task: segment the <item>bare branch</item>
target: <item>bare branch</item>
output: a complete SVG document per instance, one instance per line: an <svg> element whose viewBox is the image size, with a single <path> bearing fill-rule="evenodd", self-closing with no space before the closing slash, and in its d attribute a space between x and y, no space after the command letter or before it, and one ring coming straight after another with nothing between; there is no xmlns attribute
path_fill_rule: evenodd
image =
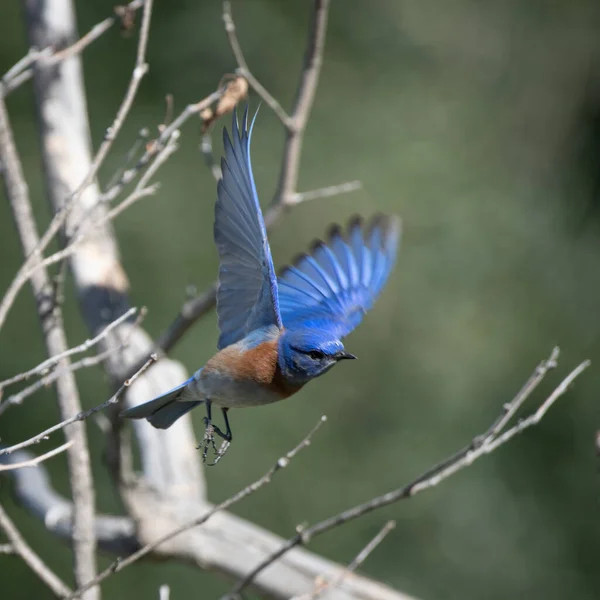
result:
<svg viewBox="0 0 600 600"><path fill-rule="evenodd" d="M373 551L385 538L396 525L396 521L390 520L384 526L378 533L360 552L336 578L330 581L322 580L317 582L315 591L292 598L292 600L316 600L321 597L324 593L340 586L348 575L356 570L368 557Z"/></svg>
<svg viewBox="0 0 600 600"><path fill-rule="evenodd" d="M0 382L0 393L5 387L21 381L26 380L35 375L45 373L63 359L81 353L85 352L98 343L112 331L122 323L137 313L137 308L131 308L121 316L111 323L99 334L95 337L84 341L83 343L55 356L50 357L32 369Z"/></svg>
<svg viewBox="0 0 600 600"><path fill-rule="evenodd" d="M289 127L284 152L277 191L273 200L274 205L285 205L296 194L304 133L311 111L317 87L321 69L325 40L330 0L314 0L314 9L309 30L309 40L305 54L304 63L296 95L292 116L293 126Z"/></svg>
<svg viewBox="0 0 600 600"><path fill-rule="evenodd" d="M189 104L172 123L163 130L157 139L148 144L148 148L134 167L125 171L120 177L115 184L105 191L101 197L101 201L106 202L110 202L116 198L121 192L124 186L131 182L137 175L165 145L175 131L180 129L189 118L201 112L207 108L221 97L226 88L222 87L197 103Z"/></svg>
<svg viewBox="0 0 600 600"><path fill-rule="evenodd" d="M382 507L413 497L418 493L433 487L476 461L483 456L490 453L526 429L539 423L548 410L560 396L564 395L572 383L589 365L589 361L583 362L570 373L530 417L519 422L510 429L501 434L496 425L501 421L505 427L507 423L503 416L510 411L514 415L513 406L521 406L547 372L555 366L558 350L554 349L550 358L542 363L536 370L526 385L509 404L505 406L501 414L484 434L476 437L471 444L453 455L451 460L445 460L408 484L349 509L309 527L303 528L298 534L291 538L269 557L258 564L247 576L240 580L224 598L228 599L235 598L252 583L255 577L294 547L307 544L315 537Z"/></svg>
<svg viewBox="0 0 600 600"><path fill-rule="evenodd" d="M53 457L65 451L73 445L73 441L70 441L40 456L17 463L5 464L0 464L0 472L36 466L48 459Z"/></svg>
<svg viewBox="0 0 600 600"><path fill-rule="evenodd" d="M27 398L42 388L48 386L54 382L66 371L74 372L81 369L95 366L107 360L115 351L113 347L94 356L86 357L78 361L72 363L66 368L59 368L44 376L34 383L15 394L10 395L5 401L0 404L0 416L11 406L19 405ZM117 352L127 347L129 340L126 340L116 347Z"/></svg>
<svg viewBox="0 0 600 600"><path fill-rule="evenodd" d="M50 66L75 55L81 52L105 33L119 20L117 16L110 16L95 25L84 35L74 43L60 51L56 51L50 47L43 50L31 49L26 56L20 60L2 77L3 91L5 96L33 77L33 67L35 63L43 61L45 66ZM133 0L124 9L128 11L135 11L143 6L145 0Z"/></svg>
<svg viewBox="0 0 600 600"><path fill-rule="evenodd" d="M362 183L357 180L344 183L299 193L295 193L288 201L288 205L295 205L305 201L331 197L341 194L349 193L361 189Z"/></svg>
<svg viewBox="0 0 600 600"><path fill-rule="evenodd" d="M84 179L77 188L56 212L48 228L34 248L28 254L26 259L11 283L0 305L0 329L4 323L8 312L21 288L27 280L26 273L30 270L34 263L40 260L42 254L66 222L72 209L79 201L83 193L93 182L100 168L107 156L134 102L141 80L148 70L148 66L145 62L153 0L145 0L143 17L138 44L136 62L129 85L112 125L107 129L103 140ZM34 15L39 8L38 2L30 6L26 1L26 9L31 10Z"/></svg>
<svg viewBox="0 0 600 600"><path fill-rule="evenodd" d="M207 132L202 137L200 146L200 150L203 156L206 165L217 182L222 178L222 172L220 166L215 159L213 151L211 134Z"/></svg>
<svg viewBox="0 0 600 600"><path fill-rule="evenodd" d="M74 501L74 536L75 574L77 582L87 580L95 574L95 543L93 526L95 503L88 446L83 423L66 431L66 440L74 443L67 452L72 493ZM3 166L3 176L6 192L14 218L24 256L29 256L33 265L40 257L34 251L40 242L20 159L16 149L3 97L0 93L0 162ZM56 305L50 291L52 287L46 270L39 270L32 276L31 281L48 355L60 354L68 349L60 307ZM79 412L81 407L78 391L73 373L67 370L57 379L56 386L59 409L63 418ZM62 367L67 367L69 361L67 357L58 364ZM90 600L97 596L92 590L89 595Z"/></svg>
<svg viewBox="0 0 600 600"><path fill-rule="evenodd" d="M22 449L38 443L48 438L51 434L77 422L83 421L92 415L107 408L112 404L116 404L127 390L144 371L150 367L158 358L154 354L133 376L124 382L114 395L105 402L93 408L78 413L74 416L66 419L36 435L24 441L4 449L0 449L0 457Z"/></svg>
<svg viewBox="0 0 600 600"><path fill-rule="evenodd" d="M211 509L201 516L193 519L173 530L151 543L146 545L126 558L117 560L92 580L77 590L65 600L79 597L81 593L103 581L114 573L118 572L150 553L162 544L187 531L203 524L216 513L227 509L255 492L270 482L274 474L286 467L293 458L303 449L309 446L313 436L327 420L323 415L315 426L299 444L282 457L261 477L231 497Z"/></svg>
<svg viewBox="0 0 600 600"><path fill-rule="evenodd" d="M28 544L22 536L2 506L0 504L0 527L5 533L9 541L14 552L21 557L27 565L52 592L56 596L60 598L66 597L71 593L71 589L49 568Z"/></svg>
<svg viewBox="0 0 600 600"><path fill-rule="evenodd" d="M36 469L13 469L4 474L10 476L14 483L14 495L20 507L39 521L41 526L54 536L68 543L73 543L73 503L53 489L49 475L44 465L40 464ZM136 539L134 521L128 517L96 514L94 522L95 535L99 548L108 553L127 554L140 547ZM0 457L0 465L12 465L30 460L35 457L27 451L17 451L13 454Z"/></svg>
<svg viewBox="0 0 600 600"><path fill-rule="evenodd" d="M223 3L223 19L225 28L232 51L236 59L238 66L238 73L243 76L257 93L279 118L283 125L288 129L293 128L293 121L287 114L278 102L254 76L249 69L247 64L237 37L236 28L232 17L230 1L225 0Z"/></svg>

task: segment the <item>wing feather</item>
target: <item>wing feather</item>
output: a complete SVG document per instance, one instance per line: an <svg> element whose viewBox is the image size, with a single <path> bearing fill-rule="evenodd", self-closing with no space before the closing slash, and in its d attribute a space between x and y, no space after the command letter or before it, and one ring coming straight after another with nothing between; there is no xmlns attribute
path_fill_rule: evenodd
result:
<svg viewBox="0 0 600 600"><path fill-rule="evenodd" d="M314 243L309 254L300 256L292 265L285 268L279 276L279 304L284 327L291 328L306 326L326 327L341 337L345 336L359 324L365 312L370 309L383 287L395 262L400 236L400 219L378 214L366 227L358 216L350 220L345 234L338 225L330 229L326 243L319 240Z"/></svg>
<svg viewBox="0 0 600 600"><path fill-rule="evenodd" d="M273 325L282 327L278 298L277 282L263 218L256 191L250 157L250 142L253 123L248 127L248 107L245 108L242 128L234 111L231 139L224 128L223 139L225 155L221 163L223 175L217 186L218 196L215 208L214 234L220 260L217 294L217 309L220 332L218 347L222 348L238 341L254 330Z"/></svg>

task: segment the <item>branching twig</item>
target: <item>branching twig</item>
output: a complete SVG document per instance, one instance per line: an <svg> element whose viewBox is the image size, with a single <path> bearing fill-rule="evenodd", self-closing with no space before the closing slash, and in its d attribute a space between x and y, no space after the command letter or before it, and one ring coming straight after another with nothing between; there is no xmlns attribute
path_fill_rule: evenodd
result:
<svg viewBox="0 0 600 600"><path fill-rule="evenodd" d="M231 48L238 65L238 73L243 76L257 93L279 118L283 125L288 129L292 128L294 124L293 119L288 116L286 112L279 103L253 75L248 67L240 45L237 36L235 24L232 17L230 1L225 0L223 3L223 18L225 30L227 34Z"/></svg>
<svg viewBox="0 0 600 600"><path fill-rule="evenodd" d="M301 442L284 456L278 459L274 465L261 477L221 503L215 506L199 517L195 518L145 546L124 559L118 559L91 581L68 596L65 600L70 600L78 597L83 592L93 586L97 585L114 573L120 571L154 550L160 545L193 528L203 524L216 513L227 509L255 492L270 482L275 473L288 466L289 462L303 449L310 445L313 436L327 420L323 415L315 426Z"/></svg>
<svg viewBox="0 0 600 600"><path fill-rule="evenodd" d="M106 360L113 354L122 350L128 346L130 338L126 338L116 346L99 353L95 356L89 356L75 362L71 363L66 367L56 369L47 375L43 376L37 381L19 392L8 397L4 402L0 403L0 416L4 413L8 407L21 404L24 399L32 395L40 389L49 385L55 381L66 371L73 372L83 368L88 368L99 364ZM142 311L139 316L142 316Z"/></svg>
<svg viewBox="0 0 600 600"><path fill-rule="evenodd" d="M13 304L19 291L28 279L27 274L35 263L41 259L42 254L66 222L69 215L74 206L78 203L84 191L91 185L108 154L132 106L140 84L141 80L148 70L148 66L145 62L153 0L144 0L144 6L143 17L138 44L136 62L127 90L112 125L107 129L103 140L83 181L55 214L50 224L36 246L29 254L10 285L0 305L0 329L4 323L9 310Z"/></svg>
<svg viewBox="0 0 600 600"><path fill-rule="evenodd" d="M107 408L111 405L117 403L125 392L142 373L152 364L158 359L154 354L133 376L124 382L114 395L105 402L95 407L79 413L72 417L67 419L24 441L4 449L0 449L0 456L2 456L38 443L48 438L51 434L64 428L76 422L84 421L92 415Z"/></svg>
<svg viewBox="0 0 600 600"><path fill-rule="evenodd" d="M33 77L34 64L43 60L45 66L50 66L79 53L109 30L119 20L117 16L110 16L93 26L89 31L73 44L59 51L49 48L43 50L31 49L28 54L16 63L2 78L3 92L5 96ZM145 0L133 0L124 9L130 12L135 11L143 6Z"/></svg>
<svg viewBox="0 0 600 600"><path fill-rule="evenodd" d="M390 520L384 526L372 540L371 540L336 578L330 581L318 580L315 590L309 593L294 597L292 600L316 600L322 596L326 591L335 589L341 585L346 577L360 566L396 525L396 521Z"/></svg>
<svg viewBox="0 0 600 600"><path fill-rule="evenodd" d="M32 369L0 382L0 394L5 387L21 381L26 380L35 375L44 375L59 362L63 359L81 353L85 352L98 343L104 338L113 330L136 313L137 308L131 308L121 316L110 324L101 332L93 338L87 340L81 344L55 356L50 357Z"/></svg>
<svg viewBox="0 0 600 600"><path fill-rule="evenodd" d="M73 521L74 537L75 576L77 582L88 580L96 574L94 525L95 501L85 428L81 425L66 432L66 439L73 442L67 453L71 487L74 504ZM4 100L0 93L0 162L3 166L3 180L24 256L28 256L34 265L40 256L34 251L40 242L20 158L17 152ZM50 279L46 270L41 269L32 276L31 281L46 348L49 355L61 354L68 349L61 308L55 304ZM66 369L57 380L56 385L58 404L62 417L79 412L81 406L74 374ZM92 589L88 595L89 600L95 600L96 594ZM68 366L68 358L63 358L60 365Z"/></svg>
<svg viewBox="0 0 600 600"><path fill-rule="evenodd" d="M52 592L56 597L63 598L70 594L71 590L42 560L28 544L22 536L2 506L0 504L0 527L6 535L14 551Z"/></svg>
<svg viewBox="0 0 600 600"><path fill-rule="evenodd" d="M70 441L44 454L25 461L16 463L0 464L0 472L36 466L42 462L59 454L65 451L73 445L73 441Z"/></svg>
<svg viewBox="0 0 600 600"><path fill-rule="evenodd" d="M501 414L484 434L476 437L473 442L447 460L443 461L405 486L372 499L304 529L285 543L279 549L253 569L249 574L237 583L226 598L235 598L252 583L256 576L294 547L307 544L315 537L377 509L412 497L418 493L435 486L452 475L470 465L483 456L492 452L516 435L539 422L556 400L565 393L574 380L590 365L589 361L583 362L570 373L531 416L521 421L503 433L498 428L498 422L504 427L508 424L505 418L506 414L514 415L515 410L522 405L550 368L555 367L558 349L554 349L552 356L538 367L526 385L509 404L505 405Z"/></svg>
<svg viewBox="0 0 600 600"><path fill-rule="evenodd" d="M102 202L110 202L116 198L121 192L124 186L130 183L137 175L157 154L165 145L175 131L180 129L189 118L201 112L207 108L221 97L227 87L222 87L197 103L189 104L171 124L165 127L157 139L149 143L146 151L138 161L135 166L123 172L117 182L104 192L101 197Z"/></svg>

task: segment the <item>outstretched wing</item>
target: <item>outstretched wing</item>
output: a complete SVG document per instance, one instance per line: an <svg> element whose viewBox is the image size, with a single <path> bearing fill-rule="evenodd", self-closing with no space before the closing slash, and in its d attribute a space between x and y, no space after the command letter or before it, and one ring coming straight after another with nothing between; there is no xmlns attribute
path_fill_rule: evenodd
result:
<svg viewBox="0 0 600 600"><path fill-rule="evenodd" d="M217 298L218 323L221 333L218 344L220 349L240 340L253 330L270 325L282 326L278 305L277 282L263 218L256 191L250 159L250 140L254 119L248 131L248 108L246 107L241 131L235 111L232 126L232 142L225 128L223 133L225 155L221 162L222 178L218 184L218 197L215 209L214 235L220 259Z"/></svg>
<svg viewBox="0 0 600 600"><path fill-rule="evenodd" d="M314 243L309 254L301 255L292 265L285 268L279 276L279 304L283 323L286 328L305 326L328 329L341 338L351 332L360 322L365 312L370 309L385 284L395 261L401 231L400 220L396 217L377 215L366 227L359 216L350 220L345 236L339 226L333 226L329 231L327 243L319 240Z"/></svg>

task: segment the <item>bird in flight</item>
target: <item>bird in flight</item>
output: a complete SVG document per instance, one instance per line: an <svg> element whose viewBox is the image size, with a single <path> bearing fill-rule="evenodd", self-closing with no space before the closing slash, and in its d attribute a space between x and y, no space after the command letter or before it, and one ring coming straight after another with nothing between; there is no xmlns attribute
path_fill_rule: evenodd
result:
<svg viewBox="0 0 600 600"><path fill-rule="evenodd" d="M255 116L249 128L247 106L241 128L234 110L231 140L225 128L223 133L225 156L222 160L222 178L218 183L218 196L215 209L214 236L220 260L217 294L217 312L220 334L217 353L187 381L158 397L122 412L123 417L148 420L155 428L165 429L196 406L204 403L206 410L204 439L200 446L205 461L209 446L215 451L215 464L228 448L232 439L228 416L228 409L264 405L284 399L296 393L307 383L326 372L341 360L357 358L346 351L341 340L358 325L381 291L393 267L400 238L400 221L397 217L377 215L367 225L358 217L352 218L344 232L338 225L331 226L325 241L315 240L309 253L301 255L277 276L273 264L264 221L255 186L250 157L250 142ZM225 432L212 422L212 404L220 407L224 420ZM215 445L214 433L224 440L218 450Z"/></svg>

